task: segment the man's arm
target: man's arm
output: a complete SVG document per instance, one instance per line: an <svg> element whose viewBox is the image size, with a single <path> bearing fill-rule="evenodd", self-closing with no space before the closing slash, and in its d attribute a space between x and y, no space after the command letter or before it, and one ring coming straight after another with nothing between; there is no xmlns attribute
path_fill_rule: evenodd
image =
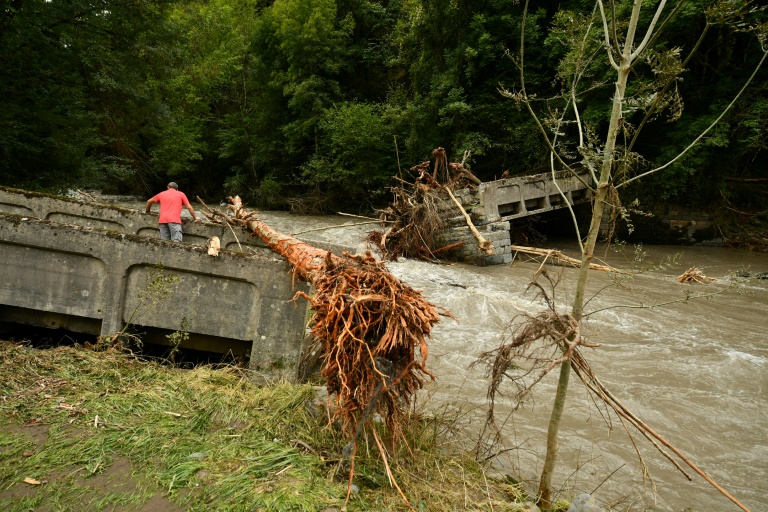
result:
<svg viewBox="0 0 768 512"><path fill-rule="evenodd" d="M146 213L150 213L151 209L151 207L154 202L153 198L152 198L148 200L146 204Z"/></svg>
<svg viewBox="0 0 768 512"><path fill-rule="evenodd" d="M193 208L190 203L187 203L185 206L191 215L194 221L195 220L202 220L201 218L197 216Z"/></svg>

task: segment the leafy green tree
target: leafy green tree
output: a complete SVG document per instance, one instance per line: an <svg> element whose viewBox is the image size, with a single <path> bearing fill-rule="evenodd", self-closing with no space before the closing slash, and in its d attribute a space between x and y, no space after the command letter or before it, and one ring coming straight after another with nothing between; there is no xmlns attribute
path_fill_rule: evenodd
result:
<svg viewBox="0 0 768 512"><path fill-rule="evenodd" d="M137 136L142 123L157 107L157 101L145 86L149 69L160 69L170 58L164 51L173 36L164 23L167 2L149 0L104 2L95 0L52 1L26 0L12 2L4 9L0 35L0 181L30 188L61 188L75 183L102 182L105 175L120 176L131 168L146 168L146 155Z"/></svg>
<svg viewBox="0 0 768 512"><path fill-rule="evenodd" d="M218 0L178 3L170 13L168 22L177 34L176 63L166 74L151 78L150 86L158 97L164 98L164 108L142 130L143 139L151 158L150 163L166 182L170 178L189 182L204 195L218 195L232 167L248 165L248 156L240 153L235 149L240 141L237 131L230 128L229 121L240 130L245 129L241 123L243 111L249 109L247 100L251 86L248 43L259 13L258 2L247 0L238 1Z"/></svg>
<svg viewBox="0 0 768 512"><path fill-rule="evenodd" d="M396 123L397 113L387 109L379 104L349 102L339 104L327 110L319 125L321 144L316 155L303 166L302 182L321 187L331 195L336 191L335 203L345 203L352 202L377 204L384 201L384 194L390 185L397 168L392 126Z"/></svg>

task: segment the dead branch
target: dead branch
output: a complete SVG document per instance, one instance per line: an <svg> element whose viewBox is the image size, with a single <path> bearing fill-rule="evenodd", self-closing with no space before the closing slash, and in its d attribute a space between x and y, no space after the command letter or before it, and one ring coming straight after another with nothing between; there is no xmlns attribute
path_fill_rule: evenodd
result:
<svg viewBox="0 0 768 512"><path fill-rule="evenodd" d="M446 252L452 251L460 248L464 246L466 242L456 242L434 250L433 252L432 250L433 255L437 255L441 253Z"/></svg>
<svg viewBox="0 0 768 512"><path fill-rule="evenodd" d="M482 182L480 179L475 176L472 172L462 166L458 168L457 166L456 171L464 176L476 185L480 185Z"/></svg>
<svg viewBox="0 0 768 512"><path fill-rule="evenodd" d="M306 233L320 231L328 230L338 228L354 227L355 226L375 224L380 224L383 222L380 220L371 220L369 221L360 222L354 223L348 223L339 225L335 225L319 227L296 232L293 232L291 235L293 236Z"/></svg>
<svg viewBox="0 0 768 512"><path fill-rule="evenodd" d="M554 264L558 265L578 268L581 264L580 260L568 256L557 250L549 249L542 249L531 247L515 245L511 245L511 250L543 257L550 260ZM618 270L606 265L602 265L590 263L590 269L608 272L618 272Z"/></svg>
<svg viewBox="0 0 768 512"><path fill-rule="evenodd" d="M366 239L377 246L387 259L394 260L401 256L411 257L426 260L434 260L436 245L435 234L446 225L439 212L445 209L445 202L433 186L427 184L432 178L426 173L422 173L418 182L409 190L404 187L393 187L393 200L388 207L380 211L379 218L390 225L385 231L371 231Z"/></svg>
<svg viewBox="0 0 768 512"><path fill-rule="evenodd" d="M92 202L97 202L97 199L90 194L79 189L77 189L76 192L77 193L81 195L87 199Z"/></svg>
<svg viewBox="0 0 768 512"><path fill-rule="evenodd" d="M485 426L499 430L495 424L494 407L503 380L508 379L517 389L515 410L538 382L558 365L571 360L572 367L592 395L607 405L621 420L633 426L665 457L690 480L691 478L678 461L684 463L739 507L748 512L746 508L674 446L637 417L606 388L592 370L581 353L579 346L596 346L585 342L579 331L579 323L570 315L559 314L556 310L554 293L557 283L545 270L539 276L546 278L550 286L549 294L539 283L534 281L528 286L535 288L547 304L547 309L536 316L521 315L524 320L499 348L482 354L478 361L486 364L489 379L488 394L489 408ZM674 459L670 452L679 460Z"/></svg>
<svg viewBox="0 0 768 512"><path fill-rule="evenodd" d="M768 178L744 178L730 177L726 177L725 180L727 182L734 182L755 183L768 182Z"/></svg>
<svg viewBox="0 0 768 512"><path fill-rule="evenodd" d="M591 391L596 392L598 396L618 414L625 418L646 436L651 436L675 454L678 458L692 469L706 481L743 510L749 512L747 508L705 473L679 450L638 418L608 390L596 376L582 356L577 351L572 360L574 369L579 377ZM663 450L661 452L671 460Z"/></svg>
<svg viewBox="0 0 768 512"><path fill-rule="evenodd" d="M241 245L236 233L232 227L232 223L228 215L221 211L211 209L198 195L196 197L206 211L201 213L203 213L209 221L219 224L224 224L228 227L234 238L241 252L243 251L242 245Z"/></svg>
<svg viewBox="0 0 768 512"><path fill-rule="evenodd" d="M478 242L480 250L489 255L493 255L493 245L483 237L473 224L470 217L460 203L455 197L451 191L447 186L441 187L446 191L456 206L457 206L464 217L468 226Z"/></svg>
<svg viewBox="0 0 768 512"><path fill-rule="evenodd" d="M441 147L435 149L432 153L435 162L434 169L432 176L432 180L436 182L440 179L440 174L443 174L444 178L444 181L447 181L447 170L448 166L447 157L445 150Z"/></svg>
<svg viewBox="0 0 768 512"><path fill-rule="evenodd" d="M689 269L684 273L677 278L678 282L683 283L691 283L708 284L715 281L717 279L708 277L701 272L698 268L694 266Z"/></svg>

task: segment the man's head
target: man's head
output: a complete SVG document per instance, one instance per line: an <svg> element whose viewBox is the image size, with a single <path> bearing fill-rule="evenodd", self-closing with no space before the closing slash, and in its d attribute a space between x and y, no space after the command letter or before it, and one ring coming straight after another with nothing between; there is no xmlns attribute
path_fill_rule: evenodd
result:
<svg viewBox="0 0 768 512"><path fill-rule="evenodd" d="M171 182L166 186L170 189L173 189L178 190L178 186L176 182Z"/></svg>

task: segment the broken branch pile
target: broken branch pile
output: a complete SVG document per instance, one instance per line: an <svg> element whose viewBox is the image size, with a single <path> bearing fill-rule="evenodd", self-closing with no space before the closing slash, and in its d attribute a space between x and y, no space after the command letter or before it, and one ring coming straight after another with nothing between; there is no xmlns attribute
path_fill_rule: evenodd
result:
<svg viewBox="0 0 768 512"><path fill-rule="evenodd" d="M708 284L711 282L716 281L716 279L708 277L701 272L697 267L692 267L676 279L681 283L691 283Z"/></svg>
<svg viewBox="0 0 768 512"><path fill-rule="evenodd" d="M386 232L374 231L370 233L368 240L377 245L387 258L395 260L401 255L426 260L435 259L436 255L456 250L464 246L463 242L439 247L435 236L438 231L446 227L446 220L455 205L464 217L466 222L477 239L481 250L492 255L492 247L475 228L465 210L452 194L452 190L474 187L482 182L460 163L448 163L444 148L433 150L434 168L429 160L409 169L416 179L411 183L399 178L400 185L393 188L393 202L385 209L380 211L380 219L390 224Z"/></svg>

